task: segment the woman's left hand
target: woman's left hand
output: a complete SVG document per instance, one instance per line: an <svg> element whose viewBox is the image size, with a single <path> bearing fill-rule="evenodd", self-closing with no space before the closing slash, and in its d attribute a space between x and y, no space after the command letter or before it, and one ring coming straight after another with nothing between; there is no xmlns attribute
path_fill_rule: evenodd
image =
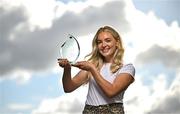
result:
<svg viewBox="0 0 180 114"><path fill-rule="evenodd" d="M95 68L94 64L91 63L87 61L79 61L72 65L73 66L83 70L90 71Z"/></svg>

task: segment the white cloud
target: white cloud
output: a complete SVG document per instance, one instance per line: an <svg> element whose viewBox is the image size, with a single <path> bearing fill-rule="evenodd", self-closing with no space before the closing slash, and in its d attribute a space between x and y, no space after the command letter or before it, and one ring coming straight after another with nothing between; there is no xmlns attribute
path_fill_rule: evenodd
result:
<svg viewBox="0 0 180 114"><path fill-rule="evenodd" d="M132 56L136 55L134 59L135 59L136 65L139 69L141 73L148 71L149 73L143 73L146 74L139 77L144 77L144 79L150 79L153 81L146 85L142 84L143 87L147 87L146 91L140 88L137 90L143 90L139 93L144 95L146 96L141 96L136 99L143 98L143 100L136 101L142 105L131 106L136 110L140 109L141 113L144 114L149 112L149 114L154 113L172 113L174 114L179 113L179 109L175 108L171 108L177 106L178 102L174 103L170 103L166 100L172 101L179 98L175 95L170 96L170 93L172 93L170 88L167 83L173 84L174 83L167 79L171 78L174 81L176 77L179 77L176 73L179 67L180 66L176 63L179 63L179 57L180 47L177 42L177 38L180 34L179 30L180 30L178 26L177 27L177 22L172 23L172 25L168 26L163 20L159 19L151 12L150 13L146 15L142 13L142 15L137 15L137 20L132 22L132 29L134 26L134 28L128 37L134 37L128 42L133 42L133 46L130 48ZM153 76L149 74L154 72L150 69L147 64L151 65L151 68L156 68L158 73L154 76ZM165 71L163 72L160 67L156 66L157 62L163 65ZM174 69L173 72L176 75L169 75L168 70L169 69ZM148 89L148 93L147 95L145 94ZM141 79L141 81L146 81L142 79ZM171 104L171 106L168 105ZM159 68L159 73L158 71Z"/></svg>
<svg viewBox="0 0 180 114"><path fill-rule="evenodd" d="M149 57L148 59L156 59L160 62L164 60L164 64L166 62L170 64L172 63L173 64L178 63L179 52L180 47L178 43L179 42L180 30L177 21L175 21L169 26L164 20L157 17L156 16L153 12L149 12L148 14L144 14L143 12L136 10L134 6L131 4L128 6L131 6L130 8L128 7L126 9L126 17L128 21L129 24L130 22L130 30L127 35L126 33L124 36L124 40L127 48L127 50L125 53L127 61L136 61L151 62L148 60L144 60L143 57L145 56ZM164 52L160 52L156 51L159 49L155 49L156 45L157 46L159 47L161 51L163 50ZM166 60L170 58L172 58L171 62ZM160 56L155 56L158 55L158 52ZM154 52L152 50L154 47Z"/></svg>
<svg viewBox="0 0 180 114"><path fill-rule="evenodd" d="M33 109L33 105L32 104L20 103L11 103L7 105L7 107L3 110L0 111L3 113L10 114L14 113L19 114L23 114L24 111L28 110L32 110ZM3 111L5 112L2 112Z"/></svg>
<svg viewBox="0 0 180 114"><path fill-rule="evenodd" d="M2 64L0 64L1 76L11 75L12 72L16 69L24 69L28 71L36 72L53 68L56 60L58 51L57 52L56 46L58 42L62 42L68 33L74 33L74 35L78 37L87 36L92 33L94 34L97 29L104 24L108 24L113 25L125 31L128 29L128 24L125 19L122 18L124 14L123 10L124 4L123 0L119 2L117 1L113 2L103 3L102 7L88 6L81 13L69 12L71 11L66 12L61 16L52 21L50 18L48 23L51 22L52 24L51 28L43 28L44 24L40 23L36 23L30 22L31 18L36 18L40 19L44 23L42 18L40 18L41 14L33 13L37 7L38 6L30 7L34 2L33 1L29 4L25 1L19 1L19 6L14 7L9 3L9 7L11 6L14 8L6 10L6 8L2 7L1 12L3 12L1 16L0 21L3 26L2 32L1 30L2 38L0 42L1 46L0 60ZM42 4L39 8L44 7L48 4ZM47 10L52 11L52 7L50 4L51 8L47 7ZM123 9L119 12L115 12L120 9L118 8ZM116 25L122 24L124 26L118 26ZM105 13L102 13L102 9ZM117 13L121 15L119 17ZM45 19L46 17L41 16ZM31 5L27 7L26 5ZM33 10L31 12L30 8ZM34 17L34 15L39 15Z"/></svg>
<svg viewBox="0 0 180 114"><path fill-rule="evenodd" d="M75 114L79 114L81 113L83 109L86 96L87 92L87 87L86 85L82 87L73 92L74 93L65 94L59 97L50 99L44 99L41 103L38 108L33 110L32 113L33 114L47 114L51 113L56 114L73 114L71 113Z"/></svg>
<svg viewBox="0 0 180 114"><path fill-rule="evenodd" d="M148 114L155 113L164 113L175 114L179 114L180 110L179 111L180 99L179 97L180 93L180 89L179 91L180 83L180 76L178 73L177 76L174 80L174 81L171 85L171 86L166 92L166 94L160 93L159 92L159 97L153 105L151 109L149 109ZM157 87L159 86L155 87L157 88L157 92L159 89ZM159 83L161 83L160 81Z"/></svg>
<svg viewBox="0 0 180 114"><path fill-rule="evenodd" d="M11 77L8 78L12 78L13 79L11 80L16 79L19 84L24 84L28 81L30 81L28 80L32 77L31 76L30 72L21 70L15 70L17 71L13 73L15 74Z"/></svg>
<svg viewBox="0 0 180 114"><path fill-rule="evenodd" d="M21 69L17 69L19 70L14 70L16 71L12 72L11 76L5 77L1 77L0 80L1 81L8 79L10 80L14 80L18 83L17 84L23 85L29 83L27 82L31 79L31 75L33 75L28 71Z"/></svg>
<svg viewBox="0 0 180 114"><path fill-rule="evenodd" d="M139 114L144 114L145 110L151 106L151 102L149 98L148 97L150 94L149 87L143 85L143 84L139 75L136 75L135 82L131 85L129 87L126 91L124 98L125 112L129 114L134 114L135 112Z"/></svg>
<svg viewBox="0 0 180 114"><path fill-rule="evenodd" d="M51 26L52 24L52 22L54 18L55 11L56 1L52 0L46 0L46 2L43 1L45 0L26 0L10 1L10 2L7 0L3 0L2 4L6 4L6 5L10 10L14 10L11 8L14 8L23 7L25 12L28 17L28 21L31 25L32 26L37 26L41 28L46 28Z"/></svg>
<svg viewBox="0 0 180 114"><path fill-rule="evenodd" d="M78 13L82 12L84 9L90 6L93 7L99 7L103 5L107 2L113 0L98 0L100 1L89 0L85 2L68 2L68 4L65 4L62 2L54 0L45 0L47 1L41 0L23 0L13 1L3 0L1 6L7 10L13 10L13 8L23 7L28 17L28 22L34 30L35 28L33 27L39 27L43 29L44 28L48 28L52 26L53 20L60 17L67 11ZM5 6L7 7L4 7Z"/></svg>

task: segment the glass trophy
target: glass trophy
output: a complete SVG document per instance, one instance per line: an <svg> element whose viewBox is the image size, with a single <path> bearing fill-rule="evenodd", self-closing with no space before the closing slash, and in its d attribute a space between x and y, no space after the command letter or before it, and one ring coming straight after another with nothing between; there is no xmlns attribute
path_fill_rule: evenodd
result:
<svg viewBox="0 0 180 114"><path fill-rule="evenodd" d="M58 49L60 54L60 58L67 59L69 59L67 60L71 63L69 64L74 64L78 58L80 54L80 46L78 41L73 35L69 34L67 40L59 47L58 45Z"/></svg>

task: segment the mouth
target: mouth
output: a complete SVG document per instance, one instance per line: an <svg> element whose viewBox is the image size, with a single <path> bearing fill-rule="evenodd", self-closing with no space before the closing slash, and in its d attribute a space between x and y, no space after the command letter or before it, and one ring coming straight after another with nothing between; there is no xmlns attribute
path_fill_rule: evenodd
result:
<svg viewBox="0 0 180 114"><path fill-rule="evenodd" d="M103 49L101 50L104 54L105 53L109 52L110 49Z"/></svg>

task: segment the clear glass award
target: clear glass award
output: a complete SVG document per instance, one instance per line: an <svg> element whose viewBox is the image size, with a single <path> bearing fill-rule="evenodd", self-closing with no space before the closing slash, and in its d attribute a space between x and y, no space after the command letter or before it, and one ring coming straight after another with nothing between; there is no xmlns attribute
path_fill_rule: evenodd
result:
<svg viewBox="0 0 180 114"><path fill-rule="evenodd" d="M71 63L69 64L74 64L78 58L80 54L80 46L78 41L73 35L69 34L68 37L64 43L60 46L58 46L58 49L60 54L60 58L67 59L69 59L67 60Z"/></svg>

